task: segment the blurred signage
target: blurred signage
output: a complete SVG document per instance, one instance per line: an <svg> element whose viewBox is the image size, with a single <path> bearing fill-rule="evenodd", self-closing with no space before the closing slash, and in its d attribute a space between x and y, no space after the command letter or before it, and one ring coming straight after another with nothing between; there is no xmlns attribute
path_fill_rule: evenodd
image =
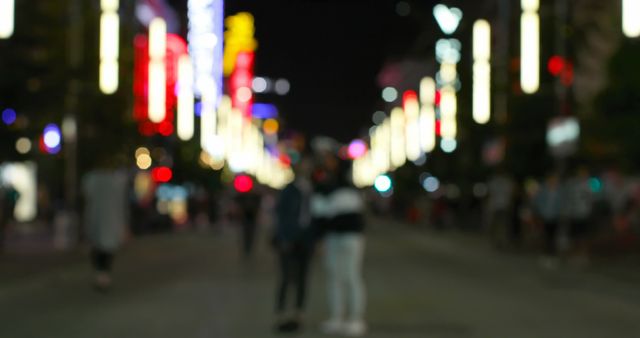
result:
<svg viewBox="0 0 640 338"><path fill-rule="evenodd" d="M254 76L253 67L254 69L254 60L255 56L254 52L242 52L237 54L236 66L231 75L229 81L229 89L231 96L232 106L240 110L243 116L247 117L251 117L252 113L252 106L253 98L252 83Z"/></svg>
<svg viewBox="0 0 640 338"><path fill-rule="evenodd" d="M574 117L558 117L551 120L548 125L546 139L552 155L561 158L569 156L575 153L577 150L580 133L580 126L578 120Z"/></svg>
<svg viewBox="0 0 640 338"><path fill-rule="evenodd" d="M225 21L227 30L224 34L225 43L223 68L225 77L231 75L235 68L239 53L244 52L254 52L257 48L257 42L254 37L255 28L254 25L254 18L249 12L241 12L237 14L229 17Z"/></svg>
<svg viewBox="0 0 640 338"><path fill-rule="evenodd" d="M173 132L174 110L177 103L176 87L178 79L178 61L181 55L187 55L187 45L183 38L175 34L167 34L165 63L166 71L166 112L164 120L156 124L150 123L148 115L149 66L150 62L148 50L149 46L149 41L147 35L139 35L135 37L134 42L134 117L141 125L141 131L146 137L156 133L167 136Z"/></svg>
<svg viewBox="0 0 640 338"><path fill-rule="evenodd" d="M188 5L189 28L188 35L189 52L192 58L194 69L194 92L197 97L201 97L204 92L212 94L216 108L222 95L223 79L223 42L224 0L189 0Z"/></svg>
<svg viewBox="0 0 640 338"><path fill-rule="evenodd" d="M273 119L278 117L278 110L276 106L272 104L264 103L255 103L252 108L252 117L260 119Z"/></svg>

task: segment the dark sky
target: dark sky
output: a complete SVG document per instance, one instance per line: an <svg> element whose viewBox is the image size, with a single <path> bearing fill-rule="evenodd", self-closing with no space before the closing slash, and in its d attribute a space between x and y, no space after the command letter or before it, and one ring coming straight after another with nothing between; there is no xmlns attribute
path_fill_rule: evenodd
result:
<svg viewBox="0 0 640 338"><path fill-rule="evenodd" d="M285 97L266 95L256 98L260 101L277 103L287 127L312 135L328 135L345 142L357 136L359 132L371 124L370 119L375 110L382 108L376 77L385 61L402 57L413 44L419 32L415 17L402 17L396 14L396 1L381 0L363 1L326 1L298 0L258 1L254 0L238 1L228 0L226 4L226 16L245 10L255 15L256 35L259 45L256 62L256 75L290 79L292 91ZM421 1L421 6L431 8L431 1Z"/></svg>

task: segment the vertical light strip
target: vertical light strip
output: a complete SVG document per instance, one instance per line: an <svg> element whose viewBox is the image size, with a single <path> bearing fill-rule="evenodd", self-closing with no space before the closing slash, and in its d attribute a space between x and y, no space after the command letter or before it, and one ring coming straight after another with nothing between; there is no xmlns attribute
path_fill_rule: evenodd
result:
<svg viewBox="0 0 640 338"><path fill-rule="evenodd" d="M477 20L473 27L473 56L474 60L473 71L473 117L476 122L480 124L485 124L490 120L491 108L491 68L490 64L491 46L491 30L489 22L485 20Z"/></svg>
<svg viewBox="0 0 640 338"><path fill-rule="evenodd" d="M13 34L14 30L15 12L15 7L14 0L0 0L0 39L6 39L10 38Z"/></svg>
<svg viewBox="0 0 640 338"><path fill-rule="evenodd" d="M119 0L101 0L101 6L102 12L100 22L100 54L99 77L99 86L101 91L105 94L112 94L116 92L118 88L119 78L118 74L119 70L118 60L119 56L119 17L118 12L119 4Z"/></svg>
<svg viewBox="0 0 640 338"><path fill-rule="evenodd" d="M420 83L420 101L421 105L419 122L420 126L420 144L423 152L430 152L434 149L436 144L435 121L435 107L434 107L436 91L436 84L433 78L429 77L424 77Z"/></svg>
<svg viewBox="0 0 640 338"><path fill-rule="evenodd" d="M622 26L623 32L627 37L631 38L635 38L640 37L640 20L638 17L640 14L640 0L622 0Z"/></svg>
<svg viewBox="0 0 640 338"><path fill-rule="evenodd" d="M156 17L151 22L149 28L149 84L148 97L149 101L148 106L149 119L151 122L158 123L164 120L166 113L166 69L165 65L166 45L166 23L163 18Z"/></svg>
<svg viewBox="0 0 640 338"><path fill-rule="evenodd" d="M402 108L396 107L391 112L390 120L391 146L391 164L395 169L405 164L406 160L405 133L405 120L404 113Z"/></svg>
<svg viewBox="0 0 640 338"><path fill-rule="evenodd" d="M448 86L441 89L441 102L440 106L441 118L441 135L443 139L455 139L457 135L457 122L456 118L457 112L457 98L454 87Z"/></svg>
<svg viewBox="0 0 640 338"><path fill-rule="evenodd" d="M188 7L189 28L188 35L189 52L192 58L194 67L194 92L196 97L201 97L207 93L211 94L214 101L214 108L217 108L223 93L223 45L224 23L224 0L188 0Z"/></svg>
<svg viewBox="0 0 640 338"><path fill-rule="evenodd" d="M177 116L177 136L182 140L186 141L192 139L194 132L194 104L193 81L193 69L189 55L181 55L178 61L178 93Z"/></svg>
<svg viewBox="0 0 640 338"><path fill-rule="evenodd" d="M408 91L404 93L403 99L405 118L405 139L406 155L408 160L415 161L422 155L422 151L420 143L420 138L419 113L420 109L417 96L414 91Z"/></svg>
<svg viewBox="0 0 640 338"><path fill-rule="evenodd" d="M538 12L539 8L539 0L521 0L522 13L521 20L521 65L520 69L521 73L521 87L524 93L531 94L535 93L539 89L540 53L540 25Z"/></svg>

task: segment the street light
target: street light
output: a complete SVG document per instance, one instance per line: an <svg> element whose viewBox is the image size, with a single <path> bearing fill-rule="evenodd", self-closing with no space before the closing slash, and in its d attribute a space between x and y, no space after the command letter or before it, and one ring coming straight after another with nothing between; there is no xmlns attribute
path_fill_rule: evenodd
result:
<svg viewBox="0 0 640 338"><path fill-rule="evenodd" d="M14 25L15 7L14 0L0 0L0 39L6 39L10 38L13 34L14 30Z"/></svg>
<svg viewBox="0 0 640 338"><path fill-rule="evenodd" d="M476 122L480 124L484 124L488 122L490 118L491 108L491 68L490 64L491 44L491 31L490 24L485 20L477 20L473 27L473 56L474 60L473 71L473 117Z"/></svg>
<svg viewBox="0 0 640 338"><path fill-rule="evenodd" d="M640 12L640 0L622 0L622 24L623 32L627 37L631 38L635 38L640 37L640 21L637 17Z"/></svg>
<svg viewBox="0 0 640 338"><path fill-rule="evenodd" d="M540 42L540 27L538 9L539 11L539 0L521 0L521 5L523 12L521 18L521 65L520 69L521 73L521 87L524 93L531 94L535 93L539 88L539 74Z"/></svg>
<svg viewBox="0 0 640 338"><path fill-rule="evenodd" d="M119 0L101 0L101 5L102 13L100 21L100 54L99 77L99 86L101 91L105 94L111 94L115 93L118 87L118 76L119 68L118 64L119 52L119 17L118 12L119 4Z"/></svg>

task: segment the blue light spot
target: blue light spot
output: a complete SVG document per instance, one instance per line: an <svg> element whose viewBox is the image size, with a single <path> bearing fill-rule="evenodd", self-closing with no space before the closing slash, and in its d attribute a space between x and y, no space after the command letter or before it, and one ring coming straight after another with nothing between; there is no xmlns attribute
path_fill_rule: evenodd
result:
<svg viewBox="0 0 640 338"><path fill-rule="evenodd" d="M10 125L14 123L16 120L17 115L15 111L15 110L8 108L2 112L2 120L6 125Z"/></svg>

